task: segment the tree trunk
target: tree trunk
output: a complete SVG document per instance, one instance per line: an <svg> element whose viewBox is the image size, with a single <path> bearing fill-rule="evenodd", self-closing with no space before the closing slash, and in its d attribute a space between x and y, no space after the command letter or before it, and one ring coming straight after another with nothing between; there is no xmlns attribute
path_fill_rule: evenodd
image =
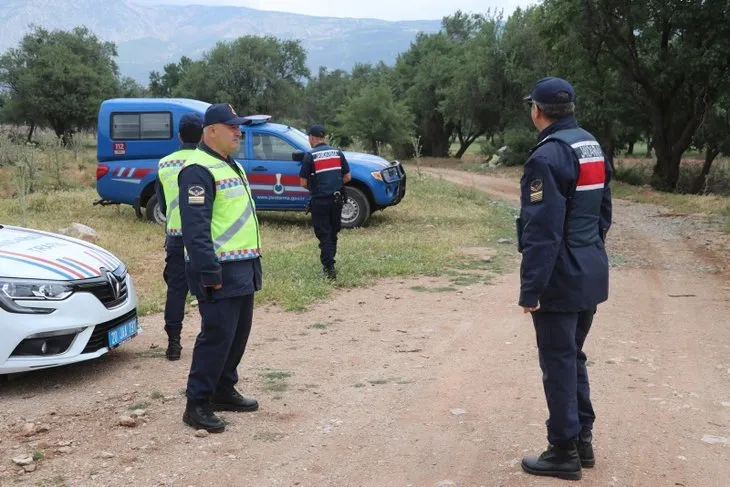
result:
<svg viewBox="0 0 730 487"><path fill-rule="evenodd" d="M647 148L645 156L647 158L651 157L652 151L654 147L653 144L654 144L653 139L651 136L647 138Z"/></svg>
<svg viewBox="0 0 730 487"><path fill-rule="evenodd" d="M719 155L720 151L713 147L707 146L705 154L705 160L701 172L694 181L691 188L691 192L694 194L699 194L703 192L707 176L716 157Z"/></svg>
<svg viewBox="0 0 730 487"><path fill-rule="evenodd" d="M658 139L655 146L656 158L656 163L653 170L652 186L657 190L674 192L676 188L679 177L679 168L681 161L682 152L673 151L670 143Z"/></svg>
<svg viewBox="0 0 730 487"><path fill-rule="evenodd" d="M73 137L73 132L69 131L65 131L62 136L62 140L63 146L67 148L71 146L72 141Z"/></svg>
<svg viewBox="0 0 730 487"><path fill-rule="evenodd" d="M667 105L656 106L652 117L653 131L653 143L657 161L654 167L654 171L652 185L655 189L672 192L676 191L679 178L679 172L682 156L689 146L705 112L705 101L702 106L694 107L693 113L679 124L672 119L673 113L667 110ZM681 130L672 130L673 125Z"/></svg>
<svg viewBox="0 0 730 487"><path fill-rule="evenodd" d="M31 121L30 127L28 132L27 141L28 143L32 142L32 138L36 127L36 123Z"/></svg>
<svg viewBox="0 0 730 487"><path fill-rule="evenodd" d="M634 151L635 141L630 141L628 144L627 155L633 155Z"/></svg>
<svg viewBox="0 0 730 487"><path fill-rule="evenodd" d="M614 159L616 151L615 143L613 139L609 139L609 141L606 147L605 154L608 163L611 168L611 173L615 173Z"/></svg>
<svg viewBox="0 0 730 487"><path fill-rule="evenodd" d="M472 135L460 140L460 146L455 155L456 158L460 159L468 149L476 140L480 135Z"/></svg>
<svg viewBox="0 0 730 487"><path fill-rule="evenodd" d="M460 144L460 146L455 155L455 158L460 159L464 154L468 148L469 148L473 141L468 141L470 142L465 142Z"/></svg>
<svg viewBox="0 0 730 487"><path fill-rule="evenodd" d="M445 125L442 116L437 114L424 122L422 138L422 155L430 157L448 157L450 146L450 138L453 128L450 124Z"/></svg>
<svg viewBox="0 0 730 487"><path fill-rule="evenodd" d="M375 138L371 138L369 142L370 148L369 148L374 154L375 155L379 155L379 146L378 142Z"/></svg>

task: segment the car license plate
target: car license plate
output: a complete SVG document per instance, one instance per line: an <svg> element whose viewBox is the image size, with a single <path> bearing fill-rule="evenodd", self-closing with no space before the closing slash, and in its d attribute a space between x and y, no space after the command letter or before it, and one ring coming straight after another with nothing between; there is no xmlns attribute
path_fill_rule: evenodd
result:
<svg viewBox="0 0 730 487"><path fill-rule="evenodd" d="M109 348L114 348L123 342L135 336L138 330L137 321L136 317L114 328L108 332Z"/></svg>

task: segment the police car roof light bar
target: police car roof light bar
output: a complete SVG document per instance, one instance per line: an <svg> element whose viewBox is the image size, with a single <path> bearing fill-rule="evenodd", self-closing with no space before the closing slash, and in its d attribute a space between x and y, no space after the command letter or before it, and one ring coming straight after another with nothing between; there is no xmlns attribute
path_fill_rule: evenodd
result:
<svg viewBox="0 0 730 487"><path fill-rule="evenodd" d="M257 125L266 123L273 117L269 115L257 114L259 115L251 115L243 117L246 121L245 125Z"/></svg>

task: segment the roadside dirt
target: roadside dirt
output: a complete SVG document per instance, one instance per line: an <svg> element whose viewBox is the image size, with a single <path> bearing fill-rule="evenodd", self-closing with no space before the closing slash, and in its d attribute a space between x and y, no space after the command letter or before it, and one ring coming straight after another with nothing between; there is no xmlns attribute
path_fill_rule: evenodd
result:
<svg viewBox="0 0 730 487"><path fill-rule="evenodd" d="M144 333L99 361L16 377L0 389L0 485L137 486L521 486L577 485L573 483L527 476L518 465L523 455L538 453L546 446L544 421L547 415L531 322L516 305L519 278L516 269L489 283L445 291L448 280L425 278L387 280L367 289L341 291L303 313L285 313L273 307L257 308L249 349L240 368L242 392L257 396L262 407L256 413L222 413L229 426L225 433L199 438L181 422L187 373L199 316L193 307L185 322L183 360L173 363L165 361L162 316L143 318ZM727 238L699 217L662 217L662 208L615 201L615 225L609 235L612 268L610 300L601 306L586 344L594 405L598 417L594 430L597 467L584 470L582 484L594 486L730 486L730 288ZM428 169L431 174L474 187L516 204L517 186L509 179ZM11 458L37 453L34 472L26 473ZM138 408L145 409L134 428L119 425L119 418ZM469 252L488 255L487 248Z"/></svg>

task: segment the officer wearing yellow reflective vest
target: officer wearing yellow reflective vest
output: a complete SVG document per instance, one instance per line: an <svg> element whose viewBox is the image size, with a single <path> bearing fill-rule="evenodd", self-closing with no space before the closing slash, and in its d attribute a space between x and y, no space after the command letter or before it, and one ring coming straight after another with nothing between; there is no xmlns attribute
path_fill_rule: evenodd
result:
<svg viewBox="0 0 730 487"><path fill-rule="evenodd" d="M160 209L166 216L166 237L165 241L166 259L163 277L167 287L167 293L164 313L165 329L168 336L168 345L166 353L167 360L179 360L181 355L181 334L184 315L185 302L189 291L185 271L184 248L179 206L178 175L183 165L197 147L202 135L202 117L196 114L185 114L179 122L178 136L181 143L180 149L160 160L158 166L157 197Z"/></svg>
<svg viewBox="0 0 730 487"><path fill-rule="evenodd" d="M241 395L234 387L238 380L237 368L243 356L252 325L254 293L261 289L260 236L254 203L244 169L230 156L238 151L241 138L240 125L246 123L229 104L213 104L205 112L203 140L184 165L178 177L180 192L180 211L187 262L187 276L191 292L198 298L202 325L194 347L186 394L188 399L182 421L194 428L216 433L225 430L224 424L213 411L253 411L259 408L255 399Z"/></svg>

